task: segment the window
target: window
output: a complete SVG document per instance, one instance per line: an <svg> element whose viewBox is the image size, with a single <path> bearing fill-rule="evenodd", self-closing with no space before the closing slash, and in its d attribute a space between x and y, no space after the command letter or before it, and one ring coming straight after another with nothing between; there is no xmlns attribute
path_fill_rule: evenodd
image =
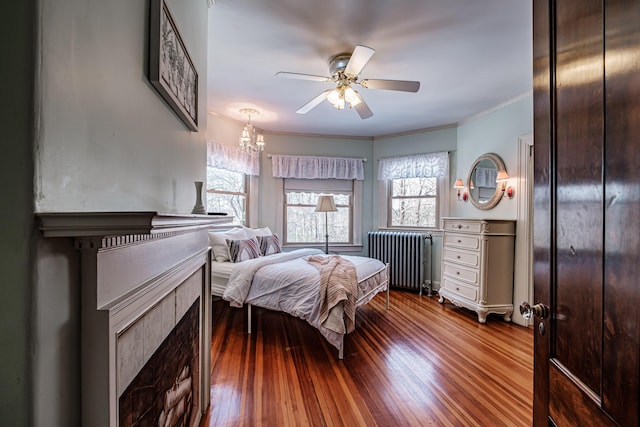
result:
<svg viewBox="0 0 640 427"><path fill-rule="evenodd" d="M325 242L325 216L328 222L329 243L334 244L352 244L354 232L353 228L354 208L354 180L319 180L285 179L284 186L284 244L312 244ZM315 212L319 195L332 195L336 204L337 212Z"/></svg>
<svg viewBox="0 0 640 427"><path fill-rule="evenodd" d="M380 184L379 227L386 228L437 228L441 217L446 216L448 207L448 173L449 157L447 152L437 152L399 157L379 159L378 178Z"/></svg>
<svg viewBox="0 0 640 427"><path fill-rule="evenodd" d="M304 193L296 192L286 192L286 243L325 243L325 216L328 222L329 241L333 243L351 243L351 195L341 194L332 194L338 211L325 213L315 211L318 196L330 194L309 192Z"/></svg>
<svg viewBox="0 0 640 427"><path fill-rule="evenodd" d="M234 217L233 224L240 225L246 223L247 213L247 201L249 196L247 176L243 173L230 171L225 169L207 166L207 191L206 206L208 212L219 212L226 213Z"/></svg>
<svg viewBox="0 0 640 427"><path fill-rule="evenodd" d="M438 214L438 191L437 178L431 177L429 178L402 178L390 180L389 191L389 198L388 227L406 227L421 228L436 227Z"/></svg>

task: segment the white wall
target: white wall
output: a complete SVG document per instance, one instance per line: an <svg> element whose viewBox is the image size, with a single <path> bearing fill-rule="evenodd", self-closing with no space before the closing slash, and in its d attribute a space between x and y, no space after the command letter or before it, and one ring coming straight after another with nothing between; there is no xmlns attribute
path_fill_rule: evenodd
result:
<svg viewBox="0 0 640 427"><path fill-rule="evenodd" d="M190 213L195 201L194 181L206 180L207 4L204 0L168 0L168 4L199 75L198 110L200 132L190 132L148 81L149 2L118 0L91 2L80 0L41 0L41 15L37 17L42 45L38 55L41 59L36 77L38 128L35 144L35 212L78 211L154 211ZM34 346L33 351L34 426L80 426L79 353L79 309L78 256L69 239L40 239L37 245L33 299Z"/></svg>
<svg viewBox="0 0 640 427"><path fill-rule="evenodd" d="M459 178L466 182L469 170L477 158L485 153L492 152L499 155L503 160L511 179L508 185L517 187L518 155L518 138L533 131L533 99L531 95L527 95L496 110L480 116L459 126L457 130L457 169L455 178ZM469 202L460 202L453 198L451 217L455 216L471 218L516 219L517 215L517 193L513 199L504 198L492 209L483 211L476 208Z"/></svg>
<svg viewBox="0 0 640 427"><path fill-rule="evenodd" d="M169 0L168 4L199 75L198 112L200 132L190 132L148 81L149 2L120 0L89 2L78 0L43 0L41 21L42 57L38 87L41 96L40 113L40 136L36 146L36 212L77 211L156 210L166 212L189 213L195 202L193 181L205 179L205 158L207 46L207 6L204 0Z"/></svg>
<svg viewBox="0 0 640 427"><path fill-rule="evenodd" d="M443 128L414 134L376 139L374 146L374 205L374 222L376 226L381 225L378 216L379 208L384 205L379 199L386 196L377 191L378 186L377 175L379 159L383 158L444 151L450 152L450 177L455 175L456 167L457 131L455 126ZM442 242L441 233L432 233L433 239L431 248L432 252L431 256L432 272L427 271L433 281L434 289L439 288L441 269L440 265Z"/></svg>

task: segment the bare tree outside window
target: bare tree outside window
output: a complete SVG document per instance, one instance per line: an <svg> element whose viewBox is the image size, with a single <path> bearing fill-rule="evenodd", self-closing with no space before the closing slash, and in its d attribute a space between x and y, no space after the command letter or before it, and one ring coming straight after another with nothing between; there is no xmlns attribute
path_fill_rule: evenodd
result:
<svg viewBox="0 0 640 427"><path fill-rule="evenodd" d="M207 188L206 192L207 196L206 205L208 212L226 213L234 217L233 224L239 225L245 224L246 216L246 202L248 198L247 181L245 174L207 166Z"/></svg>
<svg viewBox="0 0 640 427"><path fill-rule="evenodd" d="M334 194L314 192L296 192L290 191L285 193L286 231L286 243L325 243L325 213L314 212L319 195L333 195L338 212L329 212L327 216L328 222L329 242L334 243L348 243L352 241L351 225L352 207L350 194Z"/></svg>
<svg viewBox="0 0 640 427"><path fill-rule="evenodd" d="M390 213L389 218L390 222L389 226L400 227L406 227L427 228L436 226L437 198L437 178L404 178L391 180L390 191Z"/></svg>

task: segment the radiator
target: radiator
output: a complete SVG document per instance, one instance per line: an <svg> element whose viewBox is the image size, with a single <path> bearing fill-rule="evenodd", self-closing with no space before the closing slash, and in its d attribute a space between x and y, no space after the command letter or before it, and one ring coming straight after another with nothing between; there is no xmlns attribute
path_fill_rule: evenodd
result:
<svg viewBox="0 0 640 427"><path fill-rule="evenodd" d="M391 286L414 290L422 292L425 274L425 238L432 238L419 233L409 232L370 231L368 235L368 256L389 264L389 282Z"/></svg>

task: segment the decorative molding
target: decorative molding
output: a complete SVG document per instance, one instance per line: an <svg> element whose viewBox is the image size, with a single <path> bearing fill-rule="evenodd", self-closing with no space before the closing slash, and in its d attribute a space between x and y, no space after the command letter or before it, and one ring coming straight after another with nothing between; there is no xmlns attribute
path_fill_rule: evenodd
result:
<svg viewBox="0 0 640 427"><path fill-rule="evenodd" d="M44 213L37 214L44 237L84 237L130 235L141 235L176 232L204 228L229 222L233 218L226 216L182 214L161 213L148 211L146 212L66 212Z"/></svg>
<svg viewBox="0 0 640 427"><path fill-rule="evenodd" d="M529 96L532 96L533 92L534 91L530 90L526 92L513 98L503 102L497 105L479 113L473 115L461 120L454 125L458 127L487 115L499 110L509 105L519 101Z"/></svg>

